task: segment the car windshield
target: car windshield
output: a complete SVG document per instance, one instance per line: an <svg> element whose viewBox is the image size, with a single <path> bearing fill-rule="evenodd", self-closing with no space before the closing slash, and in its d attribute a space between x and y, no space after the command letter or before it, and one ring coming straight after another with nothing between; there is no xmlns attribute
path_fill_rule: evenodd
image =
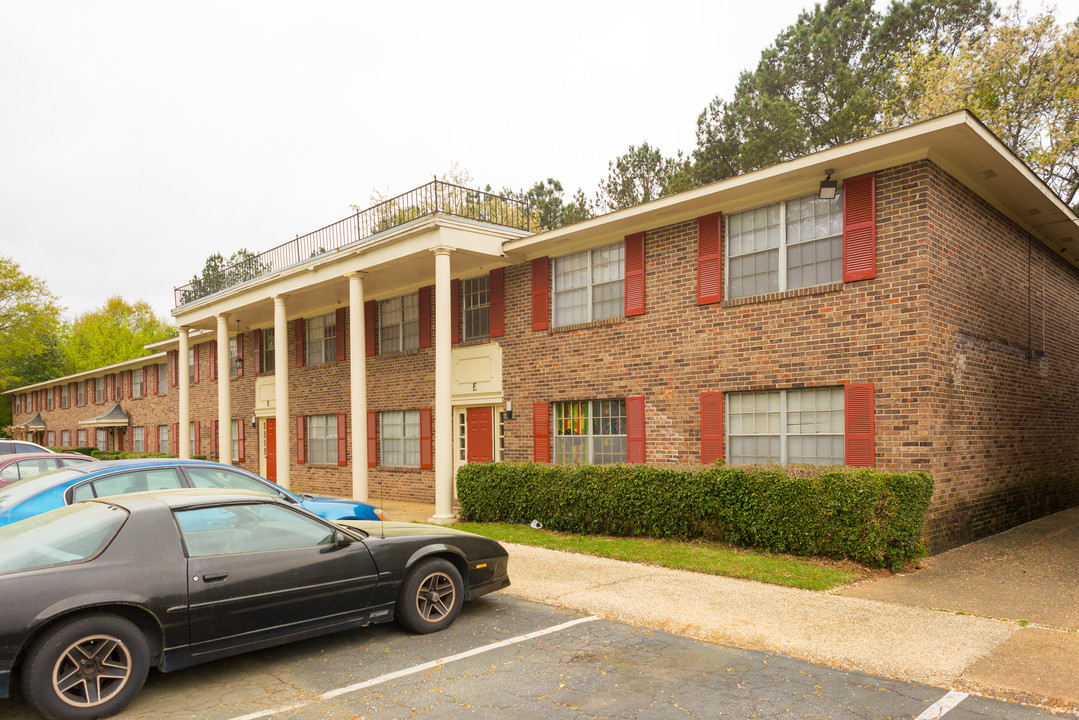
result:
<svg viewBox="0 0 1079 720"><path fill-rule="evenodd" d="M83 477L85 473L67 468L59 468L30 478L13 483L0 490L0 508L10 507L38 494L43 490Z"/></svg>
<svg viewBox="0 0 1079 720"><path fill-rule="evenodd" d="M108 545L125 521L128 515L125 510L109 504L94 502L69 506L15 523L0 528L0 574L71 564L85 561L97 555Z"/></svg>

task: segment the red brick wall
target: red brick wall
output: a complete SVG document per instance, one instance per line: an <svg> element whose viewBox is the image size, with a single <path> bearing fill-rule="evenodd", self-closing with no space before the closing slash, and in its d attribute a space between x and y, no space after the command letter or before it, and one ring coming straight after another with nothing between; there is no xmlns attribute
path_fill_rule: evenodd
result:
<svg viewBox="0 0 1079 720"><path fill-rule="evenodd" d="M935 427L931 470L937 481L928 527L934 550L955 546L1079 503L1079 389L1075 382L1075 369L1079 364L1079 281L1075 270L937 167L930 168L930 284L934 324L932 400Z"/></svg>

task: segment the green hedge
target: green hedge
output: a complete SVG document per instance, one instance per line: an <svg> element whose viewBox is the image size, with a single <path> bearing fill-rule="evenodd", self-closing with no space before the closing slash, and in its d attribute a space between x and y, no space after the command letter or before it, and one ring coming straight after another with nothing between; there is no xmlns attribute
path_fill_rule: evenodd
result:
<svg viewBox="0 0 1079 720"><path fill-rule="evenodd" d="M90 453L93 458L100 460L132 459L155 458L177 458L179 455L164 453L152 453L140 452L118 451L113 450L103 451L95 449Z"/></svg>
<svg viewBox="0 0 1079 720"><path fill-rule="evenodd" d="M76 453L91 456L94 452L98 452L96 447L88 446L86 447L50 447L49 449L59 453Z"/></svg>
<svg viewBox="0 0 1079 720"><path fill-rule="evenodd" d="M726 466L656 467L641 465L565 466L524 463L472 463L458 470L457 485L462 517L468 521L524 523L537 519L550 529L577 533L685 539L703 537L781 553L847 558L869 565L899 568L904 560L925 554L921 534L934 483L924 472L900 473L864 469L804 466L730 467Z"/></svg>

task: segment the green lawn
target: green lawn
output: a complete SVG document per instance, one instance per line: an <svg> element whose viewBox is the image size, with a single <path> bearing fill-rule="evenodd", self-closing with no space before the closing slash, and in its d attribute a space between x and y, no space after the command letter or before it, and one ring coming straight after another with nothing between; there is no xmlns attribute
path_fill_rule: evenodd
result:
<svg viewBox="0 0 1079 720"><path fill-rule="evenodd" d="M573 535L534 529L525 525L490 523L460 523L452 527L501 541L648 564L677 569L752 580L773 584L813 590L830 590L858 579L857 573L833 567L826 563L767 554L733 548L728 545L695 541L685 542L652 539Z"/></svg>

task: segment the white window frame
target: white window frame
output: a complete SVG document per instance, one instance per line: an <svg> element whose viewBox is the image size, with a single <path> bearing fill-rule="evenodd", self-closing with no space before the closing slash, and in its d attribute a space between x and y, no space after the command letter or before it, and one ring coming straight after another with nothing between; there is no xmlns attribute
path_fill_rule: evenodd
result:
<svg viewBox="0 0 1079 720"><path fill-rule="evenodd" d="M163 395L167 394L168 390L168 367L167 363L160 363L158 366L158 394Z"/></svg>
<svg viewBox="0 0 1079 720"><path fill-rule="evenodd" d="M239 461L239 419L231 419L230 422L231 444L231 458L234 463Z"/></svg>
<svg viewBox="0 0 1079 720"><path fill-rule="evenodd" d="M305 344L304 342L305 365L319 365L334 361L336 357L336 313L332 312L327 314L310 318L304 322Z"/></svg>
<svg viewBox="0 0 1079 720"><path fill-rule="evenodd" d="M379 301L378 306L379 344L379 355L418 350L419 346L419 293L413 293ZM400 319L394 322L387 322L386 317L395 312ZM397 329L392 339L386 335L390 329ZM406 307L406 297L409 301Z"/></svg>
<svg viewBox="0 0 1079 720"><path fill-rule="evenodd" d="M624 240L607 245L590 249L553 259L551 273L552 323L555 328L624 316L625 278L625 253ZM597 317L594 291L597 286L617 283L621 283L621 302L617 303L619 312L603 317ZM594 276L596 271L595 258L596 253L615 250L619 252L617 278L597 282ZM560 274L568 274L564 269L565 264L583 257L586 259L587 284L583 285L559 288ZM568 310L562 299L580 290L585 290L586 296L585 307L587 316L583 319L567 319L562 316Z"/></svg>
<svg viewBox="0 0 1079 720"><path fill-rule="evenodd" d="M462 282L462 298L463 340L469 340L486 338L490 337L490 288L489 275L483 275L467 279Z"/></svg>
<svg viewBox="0 0 1079 720"><path fill-rule="evenodd" d="M419 410L406 410L404 411L384 411L379 413L379 457L382 465L392 467L420 467L421 442ZM394 462L389 462L387 458L392 458Z"/></svg>
<svg viewBox="0 0 1079 720"><path fill-rule="evenodd" d="M61 439L62 447L71 447L70 445L71 439L70 430L61 430Z"/></svg>
<svg viewBox="0 0 1079 720"><path fill-rule="evenodd" d="M188 363L189 385L194 384L195 380L195 355L197 346L193 346L189 348L188 357Z"/></svg>
<svg viewBox="0 0 1079 720"><path fill-rule="evenodd" d="M275 372L275 337L274 328L262 329L260 340L261 364L261 373Z"/></svg>
<svg viewBox="0 0 1079 720"><path fill-rule="evenodd" d="M87 433L86 429L78 429L76 435L76 442L78 443L77 447L86 447L87 437Z"/></svg>
<svg viewBox="0 0 1079 720"><path fill-rule="evenodd" d="M68 408L70 404L70 398L69 385L65 382L61 387L61 408Z"/></svg>
<svg viewBox="0 0 1079 720"><path fill-rule="evenodd" d="M98 427L96 434L96 448L100 451L109 451L109 442L112 432L107 429L103 431Z"/></svg>
<svg viewBox="0 0 1079 720"><path fill-rule="evenodd" d="M131 370L132 394L133 397L142 397L145 395L144 376L144 370L141 368Z"/></svg>
<svg viewBox="0 0 1079 720"><path fill-rule="evenodd" d="M169 440L169 425L157 425L158 445L158 452L165 454L169 454L171 447Z"/></svg>
<svg viewBox="0 0 1079 720"><path fill-rule="evenodd" d="M790 455L789 446L791 437L826 437L839 438L841 447L845 444L845 427L841 432L817 433L805 433L791 432L789 427L790 417L788 409L789 395L795 393L813 393L827 391L833 398L838 398L838 407L825 411L833 414L838 413L838 423L842 428L844 420L844 386L826 386L822 387L801 388L726 394L724 405L725 456L731 464L739 464L739 460L734 457L732 438L740 437L778 437L780 445L780 457L772 462L784 465L788 464ZM733 433L734 425L731 415L732 401L733 396L763 396L779 393L778 416L779 427L777 433ZM836 463L804 463L822 465L843 464L846 457L840 457Z"/></svg>
<svg viewBox="0 0 1079 720"><path fill-rule="evenodd" d="M94 404L100 404L105 402L106 379L105 377L95 378L94 395Z"/></svg>
<svg viewBox="0 0 1079 720"><path fill-rule="evenodd" d="M132 436L132 446L134 452L146 452L145 443L145 432L143 426L134 426L131 428Z"/></svg>
<svg viewBox="0 0 1079 720"><path fill-rule="evenodd" d="M608 398L607 399L555 402L551 402L551 439L552 461L556 464L572 464L591 465L623 463L627 461L628 453L628 422L625 398ZM597 463L597 444L603 438L621 438L622 450L619 454L621 458L606 458ZM568 438L578 441L583 440L585 452L583 458L570 456L566 448L570 444L559 440ZM597 432L604 419L602 415L607 419L616 418L620 419L622 432L610 433ZM606 405L609 409L611 403L617 403L622 414L618 415L604 414L600 412ZM581 411L585 407L586 417Z"/></svg>
<svg viewBox="0 0 1079 720"><path fill-rule="evenodd" d="M229 373L230 379L236 379L238 376L239 360L238 351L238 335L231 335L228 340L229 364Z"/></svg>
<svg viewBox="0 0 1079 720"><path fill-rule="evenodd" d="M337 453L337 417L333 414L326 415L312 415L306 417L307 429L306 437L308 462L313 465L336 465L338 460Z"/></svg>
<svg viewBox="0 0 1079 720"><path fill-rule="evenodd" d="M787 220L788 204L818 197L814 195L805 195L724 215L724 285L725 297L732 299L756 296L773 292L786 292L789 288L789 269L787 265L788 248L796 245L839 237L841 248L843 210L842 189L839 189L834 200L827 201L838 204L840 225L839 232L794 243L788 243ZM731 231L731 224L734 217L753 213L758 210L766 211L777 204L779 208L779 243L777 247L740 253L736 255L732 254L733 245ZM732 288L733 280L731 271L733 259L747 257L773 249L777 251L777 263L778 279L777 288L763 293L754 293L735 295ZM799 285L798 289L837 282L842 279L842 271L839 278L812 285ZM842 254L840 254L840 266L842 262Z"/></svg>

